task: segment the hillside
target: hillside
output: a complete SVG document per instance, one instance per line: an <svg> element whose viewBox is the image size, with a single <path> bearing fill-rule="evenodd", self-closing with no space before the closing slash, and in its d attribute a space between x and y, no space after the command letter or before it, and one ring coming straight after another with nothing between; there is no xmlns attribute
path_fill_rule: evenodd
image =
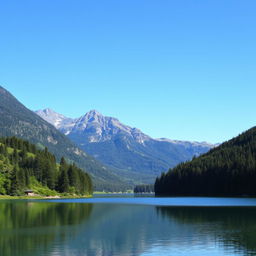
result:
<svg viewBox="0 0 256 256"><path fill-rule="evenodd" d="M129 187L126 182L122 181L118 176L112 173L110 169L106 167L73 144L70 140L53 126L28 109L6 90L2 87L0 87L0 137L15 136L27 140L37 145L37 147L42 148L47 147L51 153L55 155L59 162L62 156L69 161L77 164L81 168L87 171L92 177L97 190L106 190L115 191L124 190Z"/></svg>
<svg viewBox="0 0 256 256"><path fill-rule="evenodd" d="M35 145L23 140L13 137L9 138L0 138L0 195L24 195L24 191L31 188L35 194L51 196L60 193L83 195L88 195L92 194L92 183L89 175L74 164L68 164L63 157L58 165L56 162L55 156L48 152L47 147L43 150L38 150Z"/></svg>
<svg viewBox="0 0 256 256"><path fill-rule="evenodd" d="M155 191L157 195L184 195L227 196L239 196L243 195L256 196L256 127L254 127L229 141L224 143L218 147L211 150L207 153L189 162L183 163L165 173L161 177L156 179L155 186Z"/></svg>
<svg viewBox="0 0 256 256"><path fill-rule="evenodd" d="M117 118L104 116L96 110L92 110L79 118L69 118L50 109L43 109L35 112L45 120L53 125L72 140L77 145L82 149L87 152L106 165L116 170L117 174L127 175L133 177L136 175L135 179L139 180L143 183L153 183L156 176L170 167L174 167L179 163L184 161L191 160L193 156L197 156L208 151L213 145L204 142L202 143L197 142L177 141L166 139L154 139L140 131L139 129L128 126L120 122Z"/></svg>

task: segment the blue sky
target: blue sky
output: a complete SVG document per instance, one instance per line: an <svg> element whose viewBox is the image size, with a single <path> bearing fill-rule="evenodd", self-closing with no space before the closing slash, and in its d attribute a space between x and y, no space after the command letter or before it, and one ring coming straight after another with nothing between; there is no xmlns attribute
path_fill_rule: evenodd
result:
<svg viewBox="0 0 256 256"><path fill-rule="evenodd" d="M29 108L34 110L49 107L70 117L77 117L92 109L96 109L105 115L117 117L121 122L140 129L153 137L165 137L173 139L219 142L229 139L256 124L256 46L256 14L256 1L216 0L209 1L205 0L122 0L94 1L84 0L12 0L0 2L0 84L12 93Z"/></svg>

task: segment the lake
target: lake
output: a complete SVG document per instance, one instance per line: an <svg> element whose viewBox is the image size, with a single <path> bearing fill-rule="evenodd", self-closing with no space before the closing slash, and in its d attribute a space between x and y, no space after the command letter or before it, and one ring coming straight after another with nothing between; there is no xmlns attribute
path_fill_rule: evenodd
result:
<svg viewBox="0 0 256 256"><path fill-rule="evenodd" d="M174 256L200 256L204 255L215 256L229 256L256 255L256 198L184 198L180 197L170 198L138 197L113 195L88 199L28 200L0 200L0 256L18 255L22 256L49 255L58 256L63 255L80 256L163 256L169 255Z"/></svg>

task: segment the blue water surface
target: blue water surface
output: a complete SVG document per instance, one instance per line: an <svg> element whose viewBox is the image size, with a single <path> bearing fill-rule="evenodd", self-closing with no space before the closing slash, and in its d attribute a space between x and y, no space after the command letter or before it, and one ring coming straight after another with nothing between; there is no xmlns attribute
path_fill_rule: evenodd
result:
<svg viewBox="0 0 256 256"><path fill-rule="evenodd" d="M93 198L85 199L23 200L0 200L0 255L11 255L28 256L33 255L110 256L196 256L202 255L211 256L233 256L256 255L256 198L213 198L191 197L156 198L152 196L148 197L135 197L131 195L118 195L98 195Z"/></svg>

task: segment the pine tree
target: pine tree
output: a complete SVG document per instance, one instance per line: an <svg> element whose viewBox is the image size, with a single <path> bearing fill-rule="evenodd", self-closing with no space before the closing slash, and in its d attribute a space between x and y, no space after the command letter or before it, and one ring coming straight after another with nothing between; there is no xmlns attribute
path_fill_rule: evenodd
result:
<svg viewBox="0 0 256 256"><path fill-rule="evenodd" d="M78 172L74 164L72 165L70 165L68 169L68 174L70 185L71 186L75 187L76 188L77 188L79 180Z"/></svg>
<svg viewBox="0 0 256 256"><path fill-rule="evenodd" d="M69 188L69 181L67 171L66 169L62 169L59 177L58 187L58 191L62 193L67 192L68 192Z"/></svg>
<svg viewBox="0 0 256 256"><path fill-rule="evenodd" d="M59 168L57 167L55 156L50 153L47 148L40 150L36 149L36 147L28 142L14 137L0 138L0 172L1 186L0 193L5 193L13 195L17 195L22 194L22 191L30 185L30 181L35 179L43 185L51 189L54 189L60 192L77 193L88 191L88 187L92 184L89 175L85 173L74 164L69 165L64 158L61 159ZM80 180L80 173L82 178Z"/></svg>
<svg viewBox="0 0 256 256"><path fill-rule="evenodd" d="M11 174L11 182L10 191L10 195L18 195L19 193L19 188L18 173L18 168L19 167L15 166Z"/></svg>

